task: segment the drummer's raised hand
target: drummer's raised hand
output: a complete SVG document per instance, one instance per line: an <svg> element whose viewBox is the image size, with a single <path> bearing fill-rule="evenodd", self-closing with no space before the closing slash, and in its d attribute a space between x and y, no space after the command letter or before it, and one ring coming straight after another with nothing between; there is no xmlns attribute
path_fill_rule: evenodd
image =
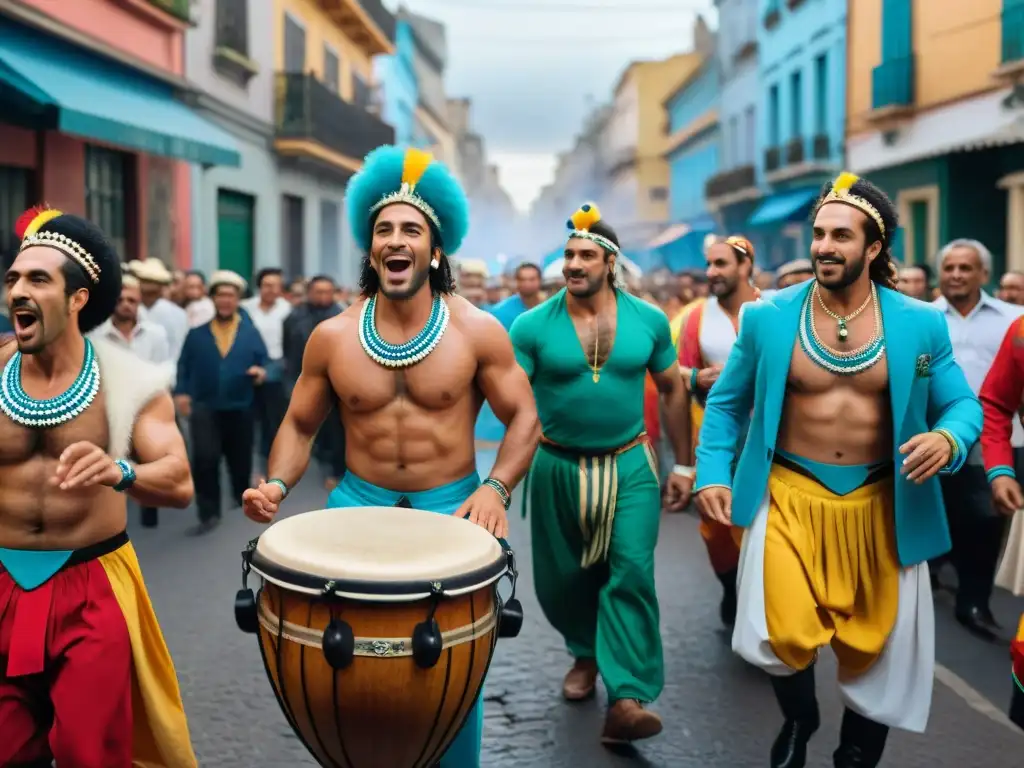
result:
<svg viewBox="0 0 1024 768"><path fill-rule="evenodd" d="M261 480L257 488L251 488L245 491L242 496L243 508L245 515L255 522L266 524L270 522L278 510L279 504L283 497L283 493L276 483L267 483Z"/></svg>
<svg viewBox="0 0 1024 768"><path fill-rule="evenodd" d="M507 515L502 498L494 489L487 485L481 485L462 505L453 516L466 518L471 522L484 528L498 538L503 539L507 538L509 531Z"/></svg>

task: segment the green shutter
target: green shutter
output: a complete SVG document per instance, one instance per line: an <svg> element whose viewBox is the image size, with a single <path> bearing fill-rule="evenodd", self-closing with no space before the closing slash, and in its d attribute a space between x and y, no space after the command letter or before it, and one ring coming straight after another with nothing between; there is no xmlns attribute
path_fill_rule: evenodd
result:
<svg viewBox="0 0 1024 768"><path fill-rule="evenodd" d="M883 0L882 21L882 62L908 57L913 53L912 36L912 0Z"/></svg>
<svg viewBox="0 0 1024 768"><path fill-rule="evenodd" d="M250 196L226 190L219 190L217 203L218 227L218 268L234 271L248 281L252 280L254 268L255 217L255 199Z"/></svg>
<svg viewBox="0 0 1024 768"><path fill-rule="evenodd" d="M910 204L910 215L913 238L913 254L908 254L908 263L917 264L924 264L929 261L928 244L928 233L929 203L924 201L915 201Z"/></svg>

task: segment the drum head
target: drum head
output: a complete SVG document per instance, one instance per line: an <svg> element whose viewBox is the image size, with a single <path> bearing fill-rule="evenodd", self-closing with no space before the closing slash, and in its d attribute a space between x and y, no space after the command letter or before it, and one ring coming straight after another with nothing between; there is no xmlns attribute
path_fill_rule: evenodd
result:
<svg viewBox="0 0 1024 768"><path fill-rule="evenodd" d="M403 507L358 507L320 510L290 517L273 524L259 539L252 561L252 569L267 579L301 591L333 593L342 596L382 600L413 599L428 595L436 583L447 594L461 594L495 582L506 570L506 555L500 543L492 534L465 519Z"/></svg>

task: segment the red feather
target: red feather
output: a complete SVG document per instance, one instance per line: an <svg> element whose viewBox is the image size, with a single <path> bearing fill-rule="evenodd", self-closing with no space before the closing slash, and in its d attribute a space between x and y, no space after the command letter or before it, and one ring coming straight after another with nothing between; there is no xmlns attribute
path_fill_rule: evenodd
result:
<svg viewBox="0 0 1024 768"><path fill-rule="evenodd" d="M15 223L15 233L19 240L23 240L26 232L28 228L37 216L49 209L45 205L40 205L29 209L19 216Z"/></svg>

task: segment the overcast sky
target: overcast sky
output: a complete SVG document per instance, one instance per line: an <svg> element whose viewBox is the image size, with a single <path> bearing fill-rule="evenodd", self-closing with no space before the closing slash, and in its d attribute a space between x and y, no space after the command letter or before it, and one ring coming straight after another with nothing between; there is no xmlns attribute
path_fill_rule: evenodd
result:
<svg viewBox="0 0 1024 768"><path fill-rule="evenodd" d="M476 0L403 0L402 5L446 24L450 54L446 79L448 95L472 97L474 128L485 137L490 156L500 167L502 184L524 211L543 185L551 181L556 153L569 148L590 106L607 101L616 78L632 59L656 59L691 48L693 23L698 12L711 21L715 20L712 0ZM398 8L399 0L384 0L393 11Z"/></svg>

